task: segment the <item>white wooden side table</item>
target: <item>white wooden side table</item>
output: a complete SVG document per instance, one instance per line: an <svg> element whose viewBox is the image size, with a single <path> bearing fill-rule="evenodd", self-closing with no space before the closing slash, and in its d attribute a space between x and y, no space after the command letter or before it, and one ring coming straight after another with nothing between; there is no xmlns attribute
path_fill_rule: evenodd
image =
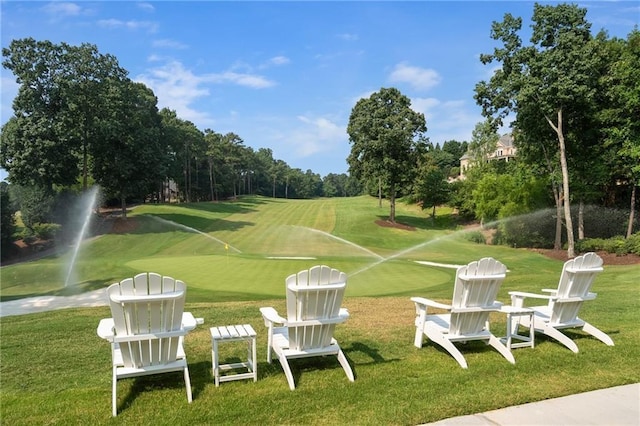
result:
<svg viewBox="0 0 640 426"><path fill-rule="evenodd" d="M499 311L507 315L506 336L500 340L507 345L508 349L524 347L534 347L534 325L533 321L534 311L528 308L505 305ZM524 316L529 316L529 335L527 336L519 334L519 318ZM513 319L518 319L518 321L514 323ZM514 344L513 340L517 340L518 342Z"/></svg>
<svg viewBox="0 0 640 426"><path fill-rule="evenodd" d="M214 380L217 388L221 382L236 380L253 378L253 382L257 381L256 340L256 333L250 324L239 325L212 327L210 329L212 340L212 365ZM219 364L219 344L223 342L233 342L235 341L243 341L247 343L247 361L243 362L224 364ZM233 370L236 369L247 369L247 372L225 375L220 374L223 371Z"/></svg>

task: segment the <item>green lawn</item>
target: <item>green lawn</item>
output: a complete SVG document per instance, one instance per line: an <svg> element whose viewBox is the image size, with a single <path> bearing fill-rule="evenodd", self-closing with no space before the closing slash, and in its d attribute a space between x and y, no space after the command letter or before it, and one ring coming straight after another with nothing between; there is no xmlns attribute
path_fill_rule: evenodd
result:
<svg viewBox="0 0 640 426"><path fill-rule="evenodd" d="M450 222L445 213L434 228L426 214L413 206L398 204L398 220L416 227L411 231L380 227L373 222L387 216L389 207L378 208L374 198L303 200L275 200L255 197L231 203L206 203L174 206L146 205L133 209L129 217L139 222L136 230L126 234L108 234L84 242L75 271L76 282L68 288L63 287L68 251L31 263L2 267L0 284L2 301L42 294L65 294L102 287L138 272L153 271L184 280L188 284L187 309L206 322L185 338L194 395L194 402L188 405L180 373L119 381L119 417L111 419L111 381L109 345L94 333L99 319L110 316L108 308L70 309L0 319L0 413L3 424L154 424L416 424L600 388L639 382L640 340L640 266L606 266L593 287L599 298L585 305L581 316L610 335L617 345L611 348L579 331L569 332L581 350L577 355L556 342L538 335L535 348L514 349L516 364L512 366L494 350L478 341L462 346L470 369L462 370L449 354L428 342L421 350L413 347L413 306L408 297L418 295L444 301L450 300L454 269L420 265L415 260L459 264L490 255L504 262L509 270L499 298L507 303L509 290L536 291L556 285L562 263L523 249L478 245L466 241L464 232L441 224ZM345 304L352 317L337 329L336 335L352 365L357 380L350 384L335 359L306 359L292 362L298 389L291 393L279 364L266 364L266 331L258 310L262 306L284 307L283 285L285 276L321 262L349 273ZM251 323L258 333L259 380L223 383L218 389L212 383L209 326L239 323ZM504 335L505 317L495 314L491 325L495 335ZM231 360L244 352L231 346L221 355ZM166 221L193 228L207 235L179 227Z"/></svg>

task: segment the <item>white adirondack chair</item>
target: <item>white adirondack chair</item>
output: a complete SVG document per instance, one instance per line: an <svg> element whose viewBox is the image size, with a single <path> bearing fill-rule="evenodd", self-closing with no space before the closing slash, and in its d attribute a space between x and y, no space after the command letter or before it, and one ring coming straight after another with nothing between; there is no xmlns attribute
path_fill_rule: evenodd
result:
<svg viewBox="0 0 640 426"><path fill-rule="evenodd" d="M341 307L347 279L346 274L322 264L289 276L286 280L286 294L287 318L281 317L273 307L260 308L265 324L268 328L268 348L267 361L271 363L273 353L278 359L285 373L290 389L295 390L294 378L288 360L298 358L335 355L350 381L354 381L354 376L350 366L338 343L333 337L335 326L345 321L349 316L347 310ZM276 324L283 325L276 328Z"/></svg>
<svg viewBox="0 0 640 426"><path fill-rule="evenodd" d="M533 322L535 330L555 339L577 354L578 348L574 341L560 331L562 329L581 327L583 331L595 337L611 347L615 344L607 334L579 318L578 314L584 301L593 300L598 295L589 291L597 274L603 271L603 261L597 254L590 252L565 262L557 289L542 289L543 292L550 293L545 295L515 291L510 292L513 306L523 307L525 298L544 299L548 301L547 305L528 307L534 310ZM519 320L523 326L528 327L530 322L528 318L523 318Z"/></svg>
<svg viewBox="0 0 640 426"><path fill-rule="evenodd" d="M111 285L107 290L111 308L112 318L101 319L96 333L102 338L111 342L113 383L112 388L112 402L113 416L117 416L117 379L183 370L188 402L193 401L186 357L183 346L183 338L188 332L196 327L197 321L190 312L183 312L186 290L184 282L154 273L142 273Z"/></svg>
<svg viewBox="0 0 640 426"><path fill-rule="evenodd" d="M453 294L453 299L451 305L439 303L432 300L420 297L411 298L416 307L416 318L415 322L416 330L414 345L421 349L424 335L447 350L463 368L467 368L467 363L464 357L454 343L476 340L485 340L510 362L515 363L513 355L490 331L488 322L489 314L500 310L502 304L495 300L501 285L506 275L506 267L500 262L492 258L484 258L457 269ZM428 307L444 309L450 312L445 314L427 314Z"/></svg>

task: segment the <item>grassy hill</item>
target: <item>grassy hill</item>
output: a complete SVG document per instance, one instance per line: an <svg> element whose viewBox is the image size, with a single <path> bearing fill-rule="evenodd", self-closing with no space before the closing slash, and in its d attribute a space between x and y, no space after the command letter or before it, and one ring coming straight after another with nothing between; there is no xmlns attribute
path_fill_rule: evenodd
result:
<svg viewBox="0 0 640 426"><path fill-rule="evenodd" d="M99 288L139 272L154 271L184 280L187 284L187 310L206 321L185 339L195 402L187 405L181 373L124 380L118 384L120 413L116 420L111 418L111 381L109 345L95 334L99 320L110 315L108 307L71 309L0 318L1 419L7 424L278 424L416 424L622 384L639 382L640 271L637 265L606 266L593 287L598 299L585 305L581 316L610 335L617 346L609 347L579 331L569 331L581 351L576 355L553 340L537 335L535 348L514 349L515 365L508 364L498 353L481 342L470 342L461 347L470 369L462 370L449 354L427 341L421 349L413 347L414 309L409 296L423 296L447 302L451 297L454 269L436 264L462 264L489 255L505 263L509 270L498 299L509 304L508 290L536 291L556 286L563 261L549 259L530 250L472 244L443 210L435 224L417 206L397 205L398 221L408 226L398 228L379 225L388 215L387 207L377 208L377 200L368 197L309 200L287 200L252 197L233 202L178 205L143 205L132 209L126 226L83 242L71 286L63 287L70 254L68 249L36 261L2 267L0 284L2 301L36 295L66 294ZM298 388L291 393L279 364L266 364L266 334L258 308L271 305L282 312L284 305L284 278L320 262L345 271L349 278L345 303L352 317L336 329L336 336L355 372L356 380L350 384L335 359L310 359L292 363ZM209 326L249 322L258 333L259 382L237 381L215 387L211 375L211 347ZM491 319L491 329L498 337L505 334L505 316L496 313ZM240 358L246 349L222 353L226 359Z"/></svg>
<svg viewBox="0 0 640 426"><path fill-rule="evenodd" d="M417 206L399 203L397 209L398 222L408 226L397 228L378 225L387 217L388 207L379 208L375 199L365 196L354 198L339 198L312 200L289 200L248 197L235 202L170 205L141 205L129 212L127 231L110 233L83 241L74 266L72 284L64 289L64 281L69 268L71 250L67 249L37 261L2 267L1 298L7 300L39 294L64 294L103 287L126 276L145 271L152 271L181 278L189 285L189 301L254 300L281 296L283 277L320 262L343 270L350 275L349 296L407 295L441 286L445 297L453 271L445 268L426 267L413 261L418 260L449 264L462 264L479 257L490 255L499 258L513 268L533 262L538 269L555 270L558 263L535 254L501 247L477 245L464 238L465 231L441 225L451 221L446 211L435 225Z"/></svg>

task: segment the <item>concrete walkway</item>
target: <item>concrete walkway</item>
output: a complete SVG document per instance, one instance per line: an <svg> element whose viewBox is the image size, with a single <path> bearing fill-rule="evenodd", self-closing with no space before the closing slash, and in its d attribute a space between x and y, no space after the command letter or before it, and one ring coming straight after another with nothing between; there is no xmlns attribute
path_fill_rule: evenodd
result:
<svg viewBox="0 0 640 426"><path fill-rule="evenodd" d="M637 383L562 397L495 410L482 413L441 420L427 425L448 426L490 426L577 425L636 426L640 425L640 384Z"/></svg>
<svg viewBox="0 0 640 426"><path fill-rule="evenodd" d="M0 317L27 314L68 308L81 307L108 306L106 292L106 288L96 290L76 295L68 296L41 296L19 299L0 303Z"/></svg>

